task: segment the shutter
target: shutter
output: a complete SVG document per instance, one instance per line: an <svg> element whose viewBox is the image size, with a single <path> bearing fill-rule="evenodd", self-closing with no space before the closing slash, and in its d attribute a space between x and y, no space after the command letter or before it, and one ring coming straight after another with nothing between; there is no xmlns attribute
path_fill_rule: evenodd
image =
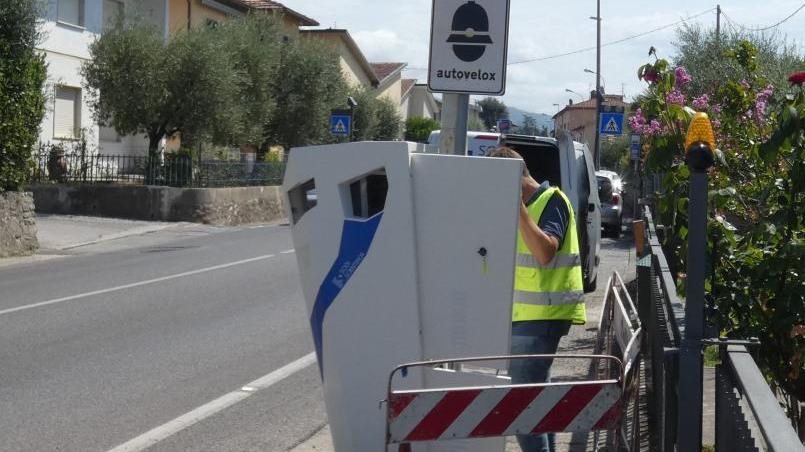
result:
<svg viewBox="0 0 805 452"><path fill-rule="evenodd" d="M83 17L82 10L83 0L58 0L58 20L67 23L74 25L83 26Z"/></svg>
<svg viewBox="0 0 805 452"><path fill-rule="evenodd" d="M54 112L54 138L66 138L71 139L76 137L76 132L78 128L78 122L79 116L77 112L80 104L79 99L80 90L76 88L64 87L60 86L56 88Z"/></svg>

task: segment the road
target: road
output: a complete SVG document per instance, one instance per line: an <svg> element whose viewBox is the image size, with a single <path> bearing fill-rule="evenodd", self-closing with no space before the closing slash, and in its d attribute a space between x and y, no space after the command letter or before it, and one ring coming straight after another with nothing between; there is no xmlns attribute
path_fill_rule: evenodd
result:
<svg viewBox="0 0 805 452"><path fill-rule="evenodd" d="M221 229L198 226L132 238L124 250L114 244L76 251L70 257L0 268L0 423L1 451L106 451L134 439L141 445L166 437L149 450L245 450L279 451L288 449L322 427L325 417L317 372L308 355L312 350L287 226L271 226L249 229ZM264 389L241 387L263 377L295 361L300 370ZM207 412L193 417L202 421L177 432L175 419L201 406ZM227 401L208 403L234 393L237 403L222 410ZM162 431L140 436L162 425Z"/></svg>
<svg viewBox="0 0 805 452"><path fill-rule="evenodd" d="M311 355L312 347L288 227L279 225L247 228L215 228L198 225L189 225L56 252L68 256L0 267L0 427L1 451L93 451L122 450L178 451L288 451L323 429L326 420L318 374ZM597 317L600 294L611 270L628 271L633 265L627 237L620 240L604 239L598 294L588 296L589 327ZM563 352L581 352L590 346L593 332L579 326L562 343ZM577 373L583 370L557 365L557 374Z"/></svg>

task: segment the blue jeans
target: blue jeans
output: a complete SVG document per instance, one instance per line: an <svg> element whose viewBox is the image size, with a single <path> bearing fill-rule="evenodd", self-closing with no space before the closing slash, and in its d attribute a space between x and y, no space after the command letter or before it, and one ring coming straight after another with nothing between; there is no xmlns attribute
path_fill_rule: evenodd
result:
<svg viewBox="0 0 805 452"><path fill-rule="evenodd" d="M559 320L542 320L538 321L530 321L512 322L512 333L511 354L555 354L561 337L568 333L571 325L571 321ZM539 360L510 360L509 373L513 384L537 383L550 381L550 369L553 359ZM555 452L555 437L554 433L535 435L516 435L522 452Z"/></svg>

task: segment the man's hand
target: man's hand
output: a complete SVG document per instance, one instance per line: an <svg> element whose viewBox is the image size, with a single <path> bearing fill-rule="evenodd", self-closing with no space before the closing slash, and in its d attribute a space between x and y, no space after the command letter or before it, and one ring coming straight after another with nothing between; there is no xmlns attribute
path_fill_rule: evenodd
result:
<svg viewBox="0 0 805 452"><path fill-rule="evenodd" d="M559 247L559 243L557 238L546 233L539 227L529 215L525 204L521 202L520 206L519 223L519 230L528 249L541 265L546 265L553 259Z"/></svg>

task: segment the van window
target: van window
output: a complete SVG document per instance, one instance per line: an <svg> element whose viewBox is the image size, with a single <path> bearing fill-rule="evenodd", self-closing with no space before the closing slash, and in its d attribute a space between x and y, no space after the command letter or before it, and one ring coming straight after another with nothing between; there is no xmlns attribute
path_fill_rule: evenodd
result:
<svg viewBox="0 0 805 452"><path fill-rule="evenodd" d="M507 142L505 145L515 150L522 156L529 171L533 178L541 183L547 180L551 186L561 187L561 179L559 155L559 151L557 147L549 143L541 143L537 144L527 143L515 143Z"/></svg>

